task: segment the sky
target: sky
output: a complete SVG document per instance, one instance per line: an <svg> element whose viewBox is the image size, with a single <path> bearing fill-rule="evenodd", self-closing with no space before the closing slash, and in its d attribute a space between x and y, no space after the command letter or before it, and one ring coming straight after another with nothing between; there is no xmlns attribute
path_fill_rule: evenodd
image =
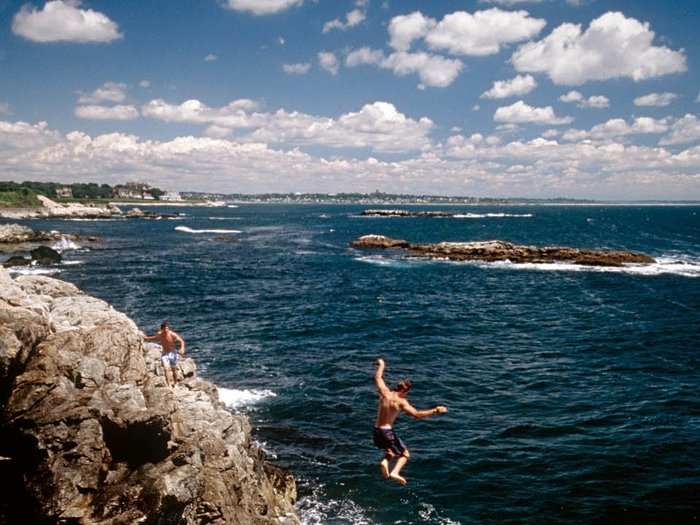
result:
<svg viewBox="0 0 700 525"><path fill-rule="evenodd" d="M53 0L47 2L0 0L0 179L113 183L144 181L168 190L234 193L289 192L372 192L509 197L700 200L700 3L696 0L653 1L577 0L219 0L152 2Z"/></svg>

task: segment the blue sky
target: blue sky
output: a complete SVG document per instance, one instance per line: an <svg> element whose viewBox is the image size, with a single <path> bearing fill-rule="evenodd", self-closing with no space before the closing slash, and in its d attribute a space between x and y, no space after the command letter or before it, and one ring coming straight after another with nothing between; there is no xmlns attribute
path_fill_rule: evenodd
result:
<svg viewBox="0 0 700 525"><path fill-rule="evenodd" d="M495 196L700 199L700 51L695 31L700 25L700 9L696 1L650 2L587 0L481 0L477 1L347 0L208 0L169 3L59 0L26 3L0 0L0 179L116 182L144 180L168 189L234 192L293 191L375 191Z"/></svg>

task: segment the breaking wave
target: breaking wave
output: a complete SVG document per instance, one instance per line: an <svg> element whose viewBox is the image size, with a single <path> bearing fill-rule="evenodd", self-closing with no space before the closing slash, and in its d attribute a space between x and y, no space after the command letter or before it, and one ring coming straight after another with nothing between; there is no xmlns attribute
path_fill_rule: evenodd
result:
<svg viewBox="0 0 700 525"><path fill-rule="evenodd" d="M491 218L531 218L535 215L530 213L524 214L495 213L476 214L475 213L468 213L464 214L456 214L451 217L456 218L468 219Z"/></svg>
<svg viewBox="0 0 700 525"><path fill-rule="evenodd" d="M261 390L251 389L231 389L220 387L218 387L219 398L221 402L225 404L228 408L233 409L248 408L270 397L276 397L277 394L270 390L266 389Z"/></svg>
<svg viewBox="0 0 700 525"><path fill-rule="evenodd" d="M174 228L177 231L194 234L208 233L219 234L226 234L241 233L241 230L229 229L193 229L186 226L178 226Z"/></svg>

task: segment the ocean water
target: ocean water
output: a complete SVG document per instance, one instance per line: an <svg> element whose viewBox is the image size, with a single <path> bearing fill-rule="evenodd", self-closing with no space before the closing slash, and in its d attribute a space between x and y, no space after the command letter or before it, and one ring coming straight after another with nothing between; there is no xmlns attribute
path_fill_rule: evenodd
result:
<svg viewBox="0 0 700 525"><path fill-rule="evenodd" d="M257 440L272 459L293 471L299 483L299 509L305 524L464 524L695 523L700 518L700 207L621 206L458 207L458 218L362 218L360 206L242 205L237 208L177 208L186 215L175 221L32 221L34 227L102 236L105 242L93 248L63 245L66 261L57 275L108 301L135 319L144 330L153 333L164 318L184 337L202 375L216 383L230 409L249 413ZM415 241L503 239L519 243L640 250L659 258L657 265L619 269L586 268L567 265L516 265L414 260L399 253L358 251L347 247L352 238L372 232ZM418 408L447 404L449 414L419 421L401 416L395 428L413 454L404 472L410 483L402 488L381 479L377 467L381 454L370 441L377 400L372 380L376 357L387 360L387 381L410 377L414 384L410 399Z"/></svg>

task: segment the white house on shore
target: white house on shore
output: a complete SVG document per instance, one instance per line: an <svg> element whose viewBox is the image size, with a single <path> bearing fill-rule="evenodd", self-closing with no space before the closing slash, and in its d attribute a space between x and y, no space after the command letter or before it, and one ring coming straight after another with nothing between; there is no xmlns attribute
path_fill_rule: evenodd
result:
<svg viewBox="0 0 700 525"><path fill-rule="evenodd" d="M178 192L174 192L170 191L172 192L166 192L160 196L160 200L165 201L181 201L183 200L181 196Z"/></svg>

